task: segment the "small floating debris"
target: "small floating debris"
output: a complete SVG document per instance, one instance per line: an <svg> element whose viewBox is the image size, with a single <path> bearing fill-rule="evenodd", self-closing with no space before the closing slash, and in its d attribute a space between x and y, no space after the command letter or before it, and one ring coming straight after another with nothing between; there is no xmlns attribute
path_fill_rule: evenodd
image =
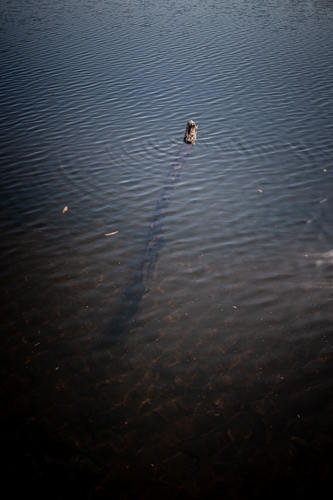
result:
<svg viewBox="0 0 333 500"><path fill-rule="evenodd" d="M118 231L115 231L110 233L106 233L103 235L107 236L110 236L118 233Z"/></svg>
<svg viewBox="0 0 333 500"><path fill-rule="evenodd" d="M264 192L260 189L257 190L261 193Z"/></svg>
<svg viewBox="0 0 333 500"><path fill-rule="evenodd" d="M64 213L68 211L68 206L65 206L62 211L62 213Z"/></svg>

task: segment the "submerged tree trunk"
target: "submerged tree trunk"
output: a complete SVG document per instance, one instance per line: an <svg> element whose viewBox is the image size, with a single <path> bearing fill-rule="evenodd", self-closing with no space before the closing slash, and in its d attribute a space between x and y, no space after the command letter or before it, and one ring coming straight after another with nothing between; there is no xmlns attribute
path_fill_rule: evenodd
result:
<svg viewBox="0 0 333 500"><path fill-rule="evenodd" d="M166 211L173 195L175 186L192 148L195 143L197 131L198 127L192 119L187 124L184 140L184 144L180 148L177 155L174 160L165 183L164 188L156 204L152 221L148 229L147 240L146 245L141 257L139 266L134 278L133 282L124 292L121 299L121 303L117 314L111 319L106 329L106 333L115 338L125 329L127 323L136 313L143 295L147 293L150 289L154 278L156 262L158 261L159 252L165 244L164 233L164 220L166 215Z"/></svg>

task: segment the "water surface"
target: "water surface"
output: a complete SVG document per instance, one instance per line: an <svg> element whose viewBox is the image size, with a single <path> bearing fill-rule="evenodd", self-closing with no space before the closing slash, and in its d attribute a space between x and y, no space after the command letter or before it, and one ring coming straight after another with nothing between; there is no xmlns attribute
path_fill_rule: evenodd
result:
<svg viewBox="0 0 333 500"><path fill-rule="evenodd" d="M1 10L1 212L2 300L1 357L2 446L7 463L6 477L13 492L19 482L37 497L62 498L63 490L85 498L210 498L238 499L280 497L286 490L303 499L308 491L320 496L332 479L332 326L333 248L332 232L333 130L333 9L329 0L192 2L72 0L66 2L3 0ZM165 246L159 253L153 284L120 336L105 335L105 327L116 313L124 290L132 282L146 243L147 231L170 168L180 146L188 118L199 124L198 139L180 175L164 224Z"/></svg>

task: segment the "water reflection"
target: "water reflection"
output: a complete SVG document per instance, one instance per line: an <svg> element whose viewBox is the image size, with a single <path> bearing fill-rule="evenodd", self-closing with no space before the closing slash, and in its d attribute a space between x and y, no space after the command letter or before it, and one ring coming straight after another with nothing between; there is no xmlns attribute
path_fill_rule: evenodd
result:
<svg viewBox="0 0 333 500"><path fill-rule="evenodd" d="M332 300L332 103L332 5L324 0L274 3L220 2L185 3L181 8L176 2L75 2L59 3L3 1L3 75L1 139L1 241L3 286L1 352L2 444L7 463L5 474L10 490L16 492L17 478L33 496L61 498L64 492L83 498L222 498L239 499L276 497L287 491L301 499L308 493L322 495L332 476L331 304ZM165 247L160 251L153 284L116 343L102 333L123 292L133 280L158 198L182 139L184 124L192 116L200 125L200 137L181 175L164 223Z"/></svg>

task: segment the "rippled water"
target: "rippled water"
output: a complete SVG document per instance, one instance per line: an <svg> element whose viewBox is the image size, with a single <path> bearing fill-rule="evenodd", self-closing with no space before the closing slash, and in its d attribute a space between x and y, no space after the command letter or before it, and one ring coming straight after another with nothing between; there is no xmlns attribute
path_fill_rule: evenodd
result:
<svg viewBox="0 0 333 500"><path fill-rule="evenodd" d="M1 279L4 298L1 304L1 437L6 477L13 493L21 484L38 498L65 498L69 492L81 498L153 499L160 498L221 498L225 499L278 498L287 491L302 499L308 492L321 496L332 478L332 423L333 155L333 6L329 0L287 1L139 1L73 0L54 2L43 0L3 0L1 6L1 234ZM154 280L122 334L114 335L105 328L117 313L122 294L135 277L157 202L182 141L188 118L199 124L198 140L181 172L164 224L165 246L159 253Z"/></svg>

